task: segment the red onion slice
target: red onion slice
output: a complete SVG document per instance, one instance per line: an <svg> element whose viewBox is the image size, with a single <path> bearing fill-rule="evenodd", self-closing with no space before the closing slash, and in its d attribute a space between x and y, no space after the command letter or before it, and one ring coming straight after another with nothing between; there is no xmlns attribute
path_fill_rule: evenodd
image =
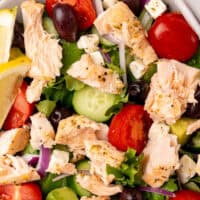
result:
<svg viewBox="0 0 200 200"><path fill-rule="evenodd" d="M176 196L175 193L169 191L161 188L155 188L142 186L142 187L139 188L140 191L143 191L153 193L159 194L170 197L175 197Z"/></svg>
<svg viewBox="0 0 200 200"><path fill-rule="evenodd" d="M22 156L23 158L29 165L34 166L38 163L39 157L39 155L33 154L26 154Z"/></svg>
<svg viewBox="0 0 200 200"><path fill-rule="evenodd" d="M106 53L102 50L104 49L99 48L99 50L104 59L106 63L110 64L111 62L111 58L108 53Z"/></svg>
<svg viewBox="0 0 200 200"><path fill-rule="evenodd" d="M103 7L102 0L93 0L93 4L94 4L97 16L99 16L102 12L103 14L104 9L103 11Z"/></svg>
<svg viewBox="0 0 200 200"><path fill-rule="evenodd" d="M36 168L38 172L42 177L45 176L46 172L46 170L48 167L50 160L51 154L51 150L48 148L46 148L42 145L40 148L40 155L38 163Z"/></svg>

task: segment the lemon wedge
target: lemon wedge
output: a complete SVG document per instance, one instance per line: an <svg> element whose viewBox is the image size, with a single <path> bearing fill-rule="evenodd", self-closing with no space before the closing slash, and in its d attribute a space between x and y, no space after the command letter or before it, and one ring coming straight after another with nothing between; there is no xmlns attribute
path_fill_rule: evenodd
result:
<svg viewBox="0 0 200 200"><path fill-rule="evenodd" d="M8 61L10 54L10 49L11 47L14 30L14 28L17 12L17 7L10 9L4 9L0 10L0 63L4 63Z"/></svg>
<svg viewBox="0 0 200 200"><path fill-rule="evenodd" d="M22 81L29 69L30 63L31 63L30 59L25 56L21 56L4 64L0 64L0 128L2 128L2 126L6 118L16 96L19 88L21 85Z"/></svg>

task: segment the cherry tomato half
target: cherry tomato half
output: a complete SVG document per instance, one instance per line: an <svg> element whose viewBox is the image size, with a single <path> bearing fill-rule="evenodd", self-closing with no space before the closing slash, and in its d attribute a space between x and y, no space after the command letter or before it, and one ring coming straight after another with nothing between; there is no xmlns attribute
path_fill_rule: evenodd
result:
<svg viewBox="0 0 200 200"><path fill-rule="evenodd" d="M74 6L76 4L77 0L46 0L46 9L49 16L52 17L53 15L53 8L56 3L60 3L67 4L71 6Z"/></svg>
<svg viewBox="0 0 200 200"><path fill-rule="evenodd" d="M85 30L92 26L93 23L96 17L96 13L93 5L92 0L46 0L46 9L48 13L48 14L51 18L53 14L53 7L54 7L56 3L67 4L71 6L74 10L74 12L76 16L78 22L79 30Z"/></svg>
<svg viewBox="0 0 200 200"><path fill-rule="evenodd" d="M27 184L17 185L6 185L0 186L0 199L3 200L42 200L42 194L38 185L34 183L25 183Z"/></svg>
<svg viewBox="0 0 200 200"><path fill-rule="evenodd" d="M149 31L148 37L149 41L159 56L163 58L174 59L181 61L185 61L192 57L198 48L199 42L198 36L196 34L188 24L182 15L178 13L166 13L157 18L155 22L152 26Z"/></svg>
<svg viewBox="0 0 200 200"><path fill-rule="evenodd" d="M195 192L190 190L181 190L177 192L176 193L176 197L172 198L169 199L171 200L200 200L200 194L199 192Z"/></svg>
<svg viewBox="0 0 200 200"><path fill-rule="evenodd" d="M26 95L26 90L28 86L27 86L26 82L23 82L21 87L17 95L13 105L7 117L3 126L4 129L7 130L14 128L16 128L20 127L25 124L25 123L29 117L32 113L34 108L34 104L31 104L27 102Z"/></svg>
<svg viewBox="0 0 200 200"><path fill-rule="evenodd" d="M108 139L110 143L118 149L123 151L127 151L128 147L134 148L137 152L137 153L141 153L147 141L147 134L152 122L147 113L141 105L130 104L126 104L119 113L114 116L111 122L109 131L108 135Z"/></svg>

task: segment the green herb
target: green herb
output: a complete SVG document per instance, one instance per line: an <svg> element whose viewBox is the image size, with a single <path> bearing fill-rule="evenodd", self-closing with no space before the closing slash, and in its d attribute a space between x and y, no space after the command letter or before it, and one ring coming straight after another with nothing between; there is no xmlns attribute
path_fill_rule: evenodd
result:
<svg viewBox="0 0 200 200"><path fill-rule="evenodd" d="M124 186L135 187L135 186L143 184L143 182L141 178L142 174L142 167L143 155L136 156L136 151L133 149L128 149L126 153L125 154L125 159L119 168L116 168L109 165L107 165L107 172L108 174L112 174L115 176L115 180L116 184L120 184Z"/></svg>
<svg viewBox="0 0 200 200"><path fill-rule="evenodd" d="M64 41L62 41L63 51L63 61L62 59L63 64L63 68L61 69L61 73L64 74L66 74L66 70L75 62L79 60L80 60L81 56L84 52L84 51L78 48L76 43L72 43Z"/></svg>
<svg viewBox="0 0 200 200"><path fill-rule="evenodd" d="M112 116L114 114L118 113L121 109L123 106L123 104L128 102L128 95L126 95L126 90L124 90L124 92L120 95L114 95L116 96L114 105L109 108L106 112L105 115L108 116Z"/></svg>
<svg viewBox="0 0 200 200"><path fill-rule="evenodd" d="M66 86L65 77L58 77L57 79L52 81L48 83L47 87L44 88L42 93L44 98L45 99L49 100L54 101L58 104L62 106L69 107L71 107L72 103L72 100L73 92L67 90Z"/></svg>
<svg viewBox="0 0 200 200"><path fill-rule="evenodd" d="M37 110L40 112L44 113L46 116L47 117L49 117L55 108L56 107L56 103L55 101L47 100L42 100L44 101L40 101L36 106Z"/></svg>
<svg viewBox="0 0 200 200"><path fill-rule="evenodd" d="M106 65L108 66L107 67L118 73L119 75L123 75L124 73L124 71L118 66L111 63Z"/></svg>
<svg viewBox="0 0 200 200"><path fill-rule="evenodd" d="M151 64L148 69L145 73L143 77L143 79L145 82L150 83L152 77L157 71L157 65L155 64Z"/></svg>
<svg viewBox="0 0 200 200"><path fill-rule="evenodd" d="M37 150L33 149L33 148L30 143L29 143L24 150L23 149L22 155L29 154L39 154L39 150Z"/></svg>
<svg viewBox="0 0 200 200"><path fill-rule="evenodd" d="M188 65L198 68L200 68L200 46L197 51L193 57L187 62Z"/></svg>
<svg viewBox="0 0 200 200"><path fill-rule="evenodd" d="M65 76L66 86L69 91L79 90L81 89L86 85L84 83L76 79L75 79L72 77L68 75Z"/></svg>

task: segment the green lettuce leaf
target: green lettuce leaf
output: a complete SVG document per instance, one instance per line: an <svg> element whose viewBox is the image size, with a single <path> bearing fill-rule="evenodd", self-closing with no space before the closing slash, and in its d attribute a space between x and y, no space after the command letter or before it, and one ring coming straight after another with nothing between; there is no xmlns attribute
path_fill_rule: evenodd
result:
<svg viewBox="0 0 200 200"><path fill-rule="evenodd" d="M79 90L83 88L84 86L85 88L85 84L82 82L68 75L66 75L65 78L66 84L66 88L70 91Z"/></svg>
<svg viewBox="0 0 200 200"><path fill-rule="evenodd" d="M72 100L73 92L67 90L66 86L65 77L61 76L62 77L59 77L55 80L52 81L48 83L48 85L44 88L43 89L42 95L43 99L54 101L56 102L56 104L67 107L71 107L72 103Z"/></svg>
<svg viewBox="0 0 200 200"><path fill-rule="evenodd" d="M198 68L200 68L200 46L197 51L193 57L187 62L188 65Z"/></svg>
<svg viewBox="0 0 200 200"><path fill-rule="evenodd" d="M66 70L75 62L79 60L80 60L81 57L84 52L84 51L78 48L76 43L72 43L64 41L62 41L63 53L63 58L62 63L63 61L63 66L61 70L62 75L63 74L66 74Z"/></svg>
<svg viewBox="0 0 200 200"><path fill-rule="evenodd" d="M56 103L55 101L47 100L42 100L44 101L40 101L36 106L37 110L40 112L45 114L47 118L48 117L49 117L55 108L56 107Z"/></svg>
<svg viewBox="0 0 200 200"><path fill-rule="evenodd" d="M142 167L143 155L136 156L136 152L134 149L130 149L130 147L125 154L125 159L119 168L116 168L109 165L107 165L107 172L108 174L112 174L115 176L115 180L116 184L120 184L124 186L134 187L139 185L143 184L143 182L141 178L142 174Z"/></svg>

